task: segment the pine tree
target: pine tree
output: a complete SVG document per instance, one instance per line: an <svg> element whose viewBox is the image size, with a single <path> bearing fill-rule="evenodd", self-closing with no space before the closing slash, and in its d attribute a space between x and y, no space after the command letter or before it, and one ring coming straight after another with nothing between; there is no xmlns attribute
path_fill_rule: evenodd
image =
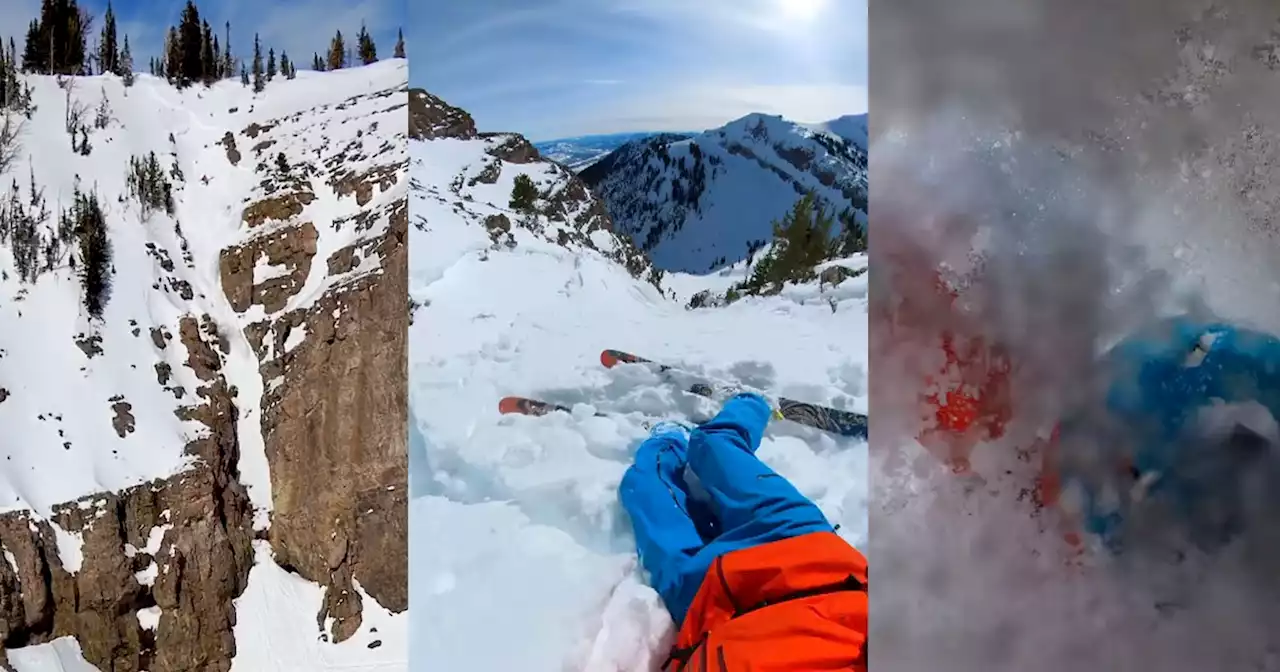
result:
<svg viewBox="0 0 1280 672"><path fill-rule="evenodd" d="M40 17L29 24L24 51L24 70L31 72L78 75L84 72L88 61L86 47L92 22L92 15L78 6L76 0L42 0Z"/></svg>
<svg viewBox="0 0 1280 672"><path fill-rule="evenodd" d="M170 27L166 44L166 52L164 58L165 76L171 83L178 84L181 78L181 71L183 56L179 33L177 27Z"/></svg>
<svg viewBox="0 0 1280 672"><path fill-rule="evenodd" d="M287 54L288 53L282 50L280 58L280 72L285 78L290 80L294 78L292 67L292 63L288 59Z"/></svg>
<svg viewBox="0 0 1280 672"><path fill-rule="evenodd" d="M260 47L259 36L255 34L253 59L252 61L253 91L256 93L263 91L265 85L262 55Z"/></svg>
<svg viewBox="0 0 1280 672"><path fill-rule="evenodd" d="M267 81L273 80L277 72L277 65L274 48L269 48L268 53L268 57L266 69L266 77Z"/></svg>
<svg viewBox="0 0 1280 672"><path fill-rule="evenodd" d="M521 173L516 176L510 200L509 207L519 213L528 214L533 213L538 195L537 188L533 181L527 174Z"/></svg>
<svg viewBox="0 0 1280 672"><path fill-rule="evenodd" d="M394 58L399 58L401 59L406 58L405 51L405 46L402 29L398 29L398 34L397 41L394 48Z"/></svg>
<svg viewBox="0 0 1280 672"><path fill-rule="evenodd" d="M223 55L221 50L221 46L216 35L214 35L212 41L213 63L211 77L212 80L218 80L225 77L225 72L223 68Z"/></svg>
<svg viewBox="0 0 1280 672"><path fill-rule="evenodd" d="M242 85L248 87L250 84L250 76L248 71L242 63L240 74L240 78Z"/></svg>
<svg viewBox="0 0 1280 672"><path fill-rule="evenodd" d="M368 65L377 61L376 45L367 30L364 24L362 23L357 42L360 59L363 65Z"/></svg>
<svg viewBox="0 0 1280 672"><path fill-rule="evenodd" d="M313 62L312 69L316 71L325 71L325 63L321 59L318 54L313 52Z"/></svg>
<svg viewBox="0 0 1280 672"><path fill-rule="evenodd" d="M338 70L344 67L346 56L346 48L344 39L340 30L338 30L332 40L326 64L328 70Z"/></svg>
<svg viewBox="0 0 1280 672"><path fill-rule="evenodd" d="M206 20L201 22L201 30L200 71L197 79L206 84L212 83L216 78L216 60L213 36L209 25Z"/></svg>
<svg viewBox="0 0 1280 672"><path fill-rule="evenodd" d="M47 42L43 37L39 20L33 19L29 24L24 47L23 64L22 69L26 72L44 72L48 70L48 61Z"/></svg>
<svg viewBox="0 0 1280 672"><path fill-rule="evenodd" d="M203 34L198 9L192 0L188 0L182 12L178 29L179 60L178 73L178 85L184 87L202 79L204 74L203 51Z"/></svg>
<svg viewBox="0 0 1280 672"><path fill-rule="evenodd" d="M134 71L134 66L127 34L124 39L123 48L120 54L120 60L118 66L119 73L123 80L124 85L128 87L132 86L135 80Z"/></svg>
<svg viewBox="0 0 1280 672"><path fill-rule="evenodd" d="M230 29L230 24L228 20L225 24L225 37L224 42L225 48L225 52L223 56L223 77L234 77L234 62L231 50Z"/></svg>
<svg viewBox="0 0 1280 672"><path fill-rule="evenodd" d="M91 317L101 319L110 296L112 281L112 249L105 218L95 194L86 195L77 192L73 203L72 214L78 241L82 287L84 294L84 305Z"/></svg>
<svg viewBox="0 0 1280 672"><path fill-rule="evenodd" d="M116 20L110 0L108 1L104 16L104 21L100 38L98 58L101 69L105 73L121 74L119 61L120 57L117 44L117 33Z"/></svg>

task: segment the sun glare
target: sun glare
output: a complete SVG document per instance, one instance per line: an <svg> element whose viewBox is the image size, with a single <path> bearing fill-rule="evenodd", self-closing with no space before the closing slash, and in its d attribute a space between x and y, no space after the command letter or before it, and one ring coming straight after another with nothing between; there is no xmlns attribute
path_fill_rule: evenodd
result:
<svg viewBox="0 0 1280 672"><path fill-rule="evenodd" d="M785 19L796 22L808 22L814 20L826 5L826 0L776 0L781 14Z"/></svg>

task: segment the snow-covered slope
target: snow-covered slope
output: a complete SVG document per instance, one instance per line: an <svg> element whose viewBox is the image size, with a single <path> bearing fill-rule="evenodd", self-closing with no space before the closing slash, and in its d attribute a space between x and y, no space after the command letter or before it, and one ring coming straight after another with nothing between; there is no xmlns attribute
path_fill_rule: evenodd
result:
<svg viewBox="0 0 1280 672"><path fill-rule="evenodd" d="M349 267L333 263L331 253L374 245L387 237L394 203L404 203L404 60L392 60L362 68L276 79L259 95L234 80L180 90L144 74L128 89L115 75L64 79L29 75L36 110L23 127L21 152L0 187L17 189L20 200L42 193L50 218L38 225L43 273L24 280L15 268L21 237L12 229L0 244L0 544L9 562L0 564L0 604L26 604L26 612L0 609L0 643L30 645L10 652L8 661L21 672L80 655L101 669L211 669L231 663L235 670L316 670L331 656L371 667L403 659L403 640L372 650L367 643L396 635L354 636L337 645L321 643L315 603L270 598L282 592L324 592L338 582L311 583L276 566L272 551L305 555L293 538L278 536L276 528L298 504L289 465L276 461L288 448L269 434L281 423L275 406L290 384L284 352L324 348L308 336L308 321L296 318L348 287L386 275L383 256L371 252ZM73 231L58 231L58 215L71 207L76 189L99 199L113 255L113 286L100 319L89 317L78 272L86 267ZM126 183L131 160L153 153L171 187L173 208L145 211ZM75 151L64 125L67 107L83 107L89 151ZM367 625L376 624L382 611L366 596ZM300 328L282 331L278 320L286 315ZM294 654L312 650L309 663ZM56 555L40 550L52 540Z"/></svg>
<svg viewBox="0 0 1280 672"><path fill-rule="evenodd" d="M628 234L649 254L657 267L670 271L702 273L748 257L748 245L772 238L772 223L782 217L805 192L814 191L832 213L849 212L859 223L865 222L867 174L865 140L861 146L829 131L806 127L773 115L753 114L695 136L663 135L627 143L580 173L603 200L619 231Z"/></svg>
<svg viewBox="0 0 1280 672"><path fill-rule="evenodd" d="M627 142L647 138L658 134L654 132L636 132L572 137L533 143L539 152L546 158L563 164L575 171L580 171L593 164Z"/></svg>
<svg viewBox="0 0 1280 672"><path fill-rule="evenodd" d="M621 243L600 211L597 229L580 238L572 219L544 215L520 225L506 207L515 174L526 173L550 192L577 190L567 170L555 164L496 160L495 147L511 145L509 136L483 137L462 121L465 113L425 95L422 141L411 143L410 293L416 308L410 334L411 594L413 609L411 656L416 670L647 670L661 662L672 634L670 620L638 566L628 520L617 502L616 487L649 423L663 418L703 418L716 410L708 401L673 388L648 370L626 367L606 371L598 361L602 348L620 348L808 401L866 412L866 276L849 280L834 288L800 287L768 299L746 298L726 308L686 311L687 294L710 285L701 278L666 274L674 300L609 256ZM816 501L854 544L866 541L866 445L781 422L770 429L759 454ZM497 400L506 395L530 396L571 406L575 412L538 418L498 415ZM600 204L585 191L580 210L597 211Z"/></svg>
<svg viewBox="0 0 1280 672"><path fill-rule="evenodd" d="M868 114L864 113L857 115L844 115L828 121L810 126L816 130L824 130L839 136L865 150L869 147L869 140Z"/></svg>

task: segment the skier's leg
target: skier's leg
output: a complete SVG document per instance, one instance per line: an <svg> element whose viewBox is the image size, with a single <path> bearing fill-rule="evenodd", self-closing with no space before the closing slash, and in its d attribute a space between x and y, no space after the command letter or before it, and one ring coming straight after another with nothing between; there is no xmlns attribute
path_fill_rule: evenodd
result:
<svg viewBox="0 0 1280 672"><path fill-rule="evenodd" d="M694 430L689 440L689 465L710 497L710 506L721 527L721 534L713 543L720 551L778 540L817 531L832 531L832 527L818 507L784 478L768 467L755 456L772 411L766 400L757 395L748 394L738 396L728 401L717 416Z"/></svg>
<svg viewBox="0 0 1280 672"><path fill-rule="evenodd" d="M682 426L663 423L638 448L634 464L627 469L619 487L620 500L631 519L641 564L650 575L650 580L677 624L682 622L708 565L704 562L697 566L691 560L703 546L704 542L688 512L688 495L683 483L682 471L686 462L688 439Z"/></svg>

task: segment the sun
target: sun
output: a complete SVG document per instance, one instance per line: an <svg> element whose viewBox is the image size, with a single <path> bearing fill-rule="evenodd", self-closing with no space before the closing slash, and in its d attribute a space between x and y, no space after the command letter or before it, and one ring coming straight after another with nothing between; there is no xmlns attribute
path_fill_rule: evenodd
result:
<svg viewBox="0 0 1280 672"><path fill-rule="evenodd" d="M780 13L784 19L794 22L810 22L818 16L827 4L827 0L776 0Z"/></svg>

